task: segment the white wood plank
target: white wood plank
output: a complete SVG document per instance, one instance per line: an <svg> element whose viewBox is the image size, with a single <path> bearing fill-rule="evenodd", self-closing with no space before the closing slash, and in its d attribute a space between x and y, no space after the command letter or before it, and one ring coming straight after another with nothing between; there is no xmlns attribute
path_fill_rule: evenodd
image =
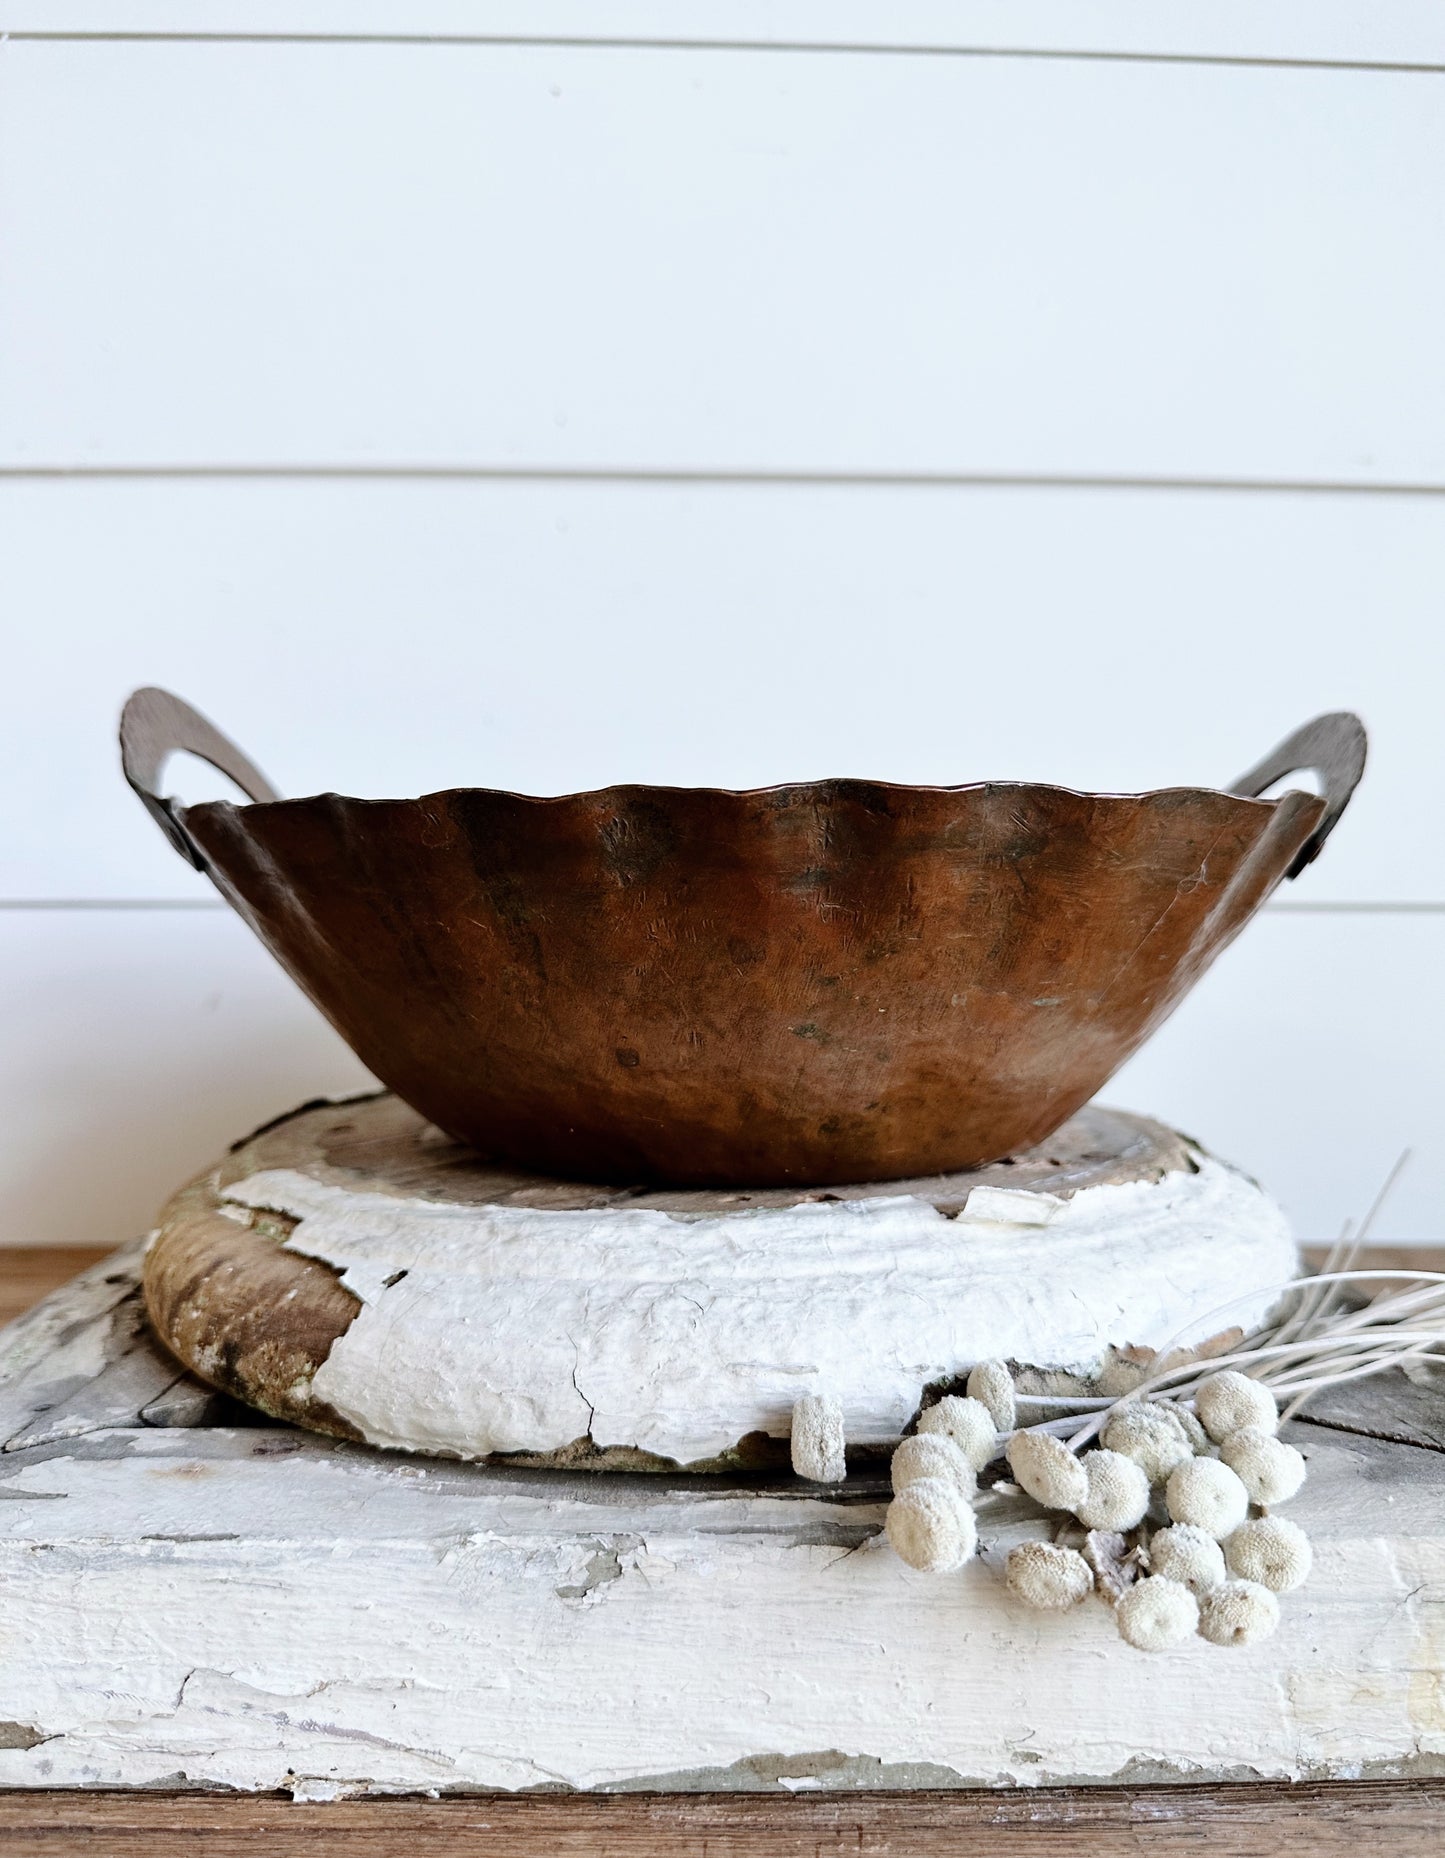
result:
<svg viewBox="0 0 1445 1858"><path fill-rule="evenodd" d="M304 1097L368 1088L368 1075L238 921L228 912L0 912L0 1025L0 1244L117 1243L149 1228L163 1200L237 1136Z"/></svg>
<svg viewBox="0 0 1445 1858"><path fill-rule="evenodd" d="M113 736L120 703L138 682L166 683L216 717L284 791L408 795L467 783L553 793L624 780L740 786L842 773L929 782L1023 777L1100 790L1227 782L1311 713L1358 707L1373 732L1372 761L1355 803L1318 864L1287 892L1291 900L1445 899L1445 841L1434 825L1434 796L1445 789L1445 742L1436 711L1445 668L1438 590L1445 582L1445 502L1126 494L435 484L12 484L0 485L0 539L12 625L0 702L0 897L209 897L209 886L171 853L120 778ZM221 790L203 768L176 764L173 787L194 800Z"/></svg>
<svg viewBox="0 0 1445 1858"><path fill-rule="evenodd" d="M229 1142L271 1116L315 1095L365 1087L366 1075L230 912L0 912L0 1244L107 1243L147 1228L163 1198ZM1104 1100L1164 1117L1258 1177L1282 1203L1304 1240L1330 1240L1346 1217L1362 1215L1402 1148L1414 1156L1375 1232L1383 1243L1437 1242L1445 1237L1439 1182L1445 1169L1439 1105L1445 1100L1445 1000L1438 982L1445 951L1445 918L1274 915L1259 918L1139 1057L1104 1090Z"/></svg>
<svg viewBox="0 0 1445 1858"><path fill-rule="evenodd" d="M366 34L513 35L599 39L898 45L946 48L1006 47L1154 55L1432 62L1445 58L1445 22L1434 0L1393 0L1389 8L1362 8L1352 0L1212 0L1207 9L1187 0L893 0L885 10L870 0L599 0L4 0L0 26L13 33L43 32L362 35Z"/></svg>
<svg viewBox="0 0 1445 1858"><path fill-rule="evenodd" d="M1441 1106L1445 1104L1445 918L1265 914L1246 931L1148 1045L1104 1089L1105 1100L1141 1107L1192 1134L1258 1178L1281 1201L1305 1244L1330 1243L1348 1218L1358 1227L1402 1152L1411 1156L1374 1229L1375 1240L1434 1243L1445 1237L1445 1203L1440 1186L1445 1159Z"/></svg>
<svg viewBox="0 0 1445 1858"><path fill-rule="evenodd" d="M1436 79L1411 74L1069 62L516 47L10 43L0 61L0 233L7 255L0 328L4 463L475 461L486 465L1179 475L1445 484L1445 260L1438 237L1445 131Z"/></svg>
<svg viewBox="0 0 1445 1858"><path fill-rule="evenodd" d="M269 1431L117 1429L0 1461L0 1562L7 1600L0 1786L287 1788L304 1800L371 1791L536 1787L767 1790L1049 1785L1127 1781L1380 1776L1436 1772L1444 1742L1437 1700L1445 1670L1440 1454L1300 1425L1310 1479L1290 1508L1314 1546L1309 1581L1283 1598L1277 1637L1226 1653L1198 1639L1151 1658L1125 1645L1103 1600L1042 1616L1011 1598L1001 1575L1008 1549L1052 1530L1026 1498L983 1495L977 1505L981 1553L958 1573L931 1577L906 1567L882 1537L882 1491L737 1490L725 1480L554 1476L416 1462Z"/></svg>

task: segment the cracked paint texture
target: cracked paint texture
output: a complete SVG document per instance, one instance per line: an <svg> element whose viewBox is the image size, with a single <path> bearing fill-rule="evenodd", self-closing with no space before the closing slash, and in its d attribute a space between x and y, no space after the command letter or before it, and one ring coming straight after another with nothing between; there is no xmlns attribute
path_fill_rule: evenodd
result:
<svg viewBox="0 0 1445 1858"><path fill-rule="evenodd" d="M130 1433L138 1448L113 1456L56 1454L5 1467L15 1501L0 1505L0 1720L25 1726L0 1749L0 1784L292 1787L305 1798L370 1789L1039 1785L1138 1778L1424 1772L1445 1758L1441 1658L1445 1651L1445 1455L1300 1429L1312 1478L1292 1509L1316 1541L1316 1569L1267 1644L1229 1653L1200 1641L1155 1659L1124 1647L1101 1600L1056 1619L1017 1606L1000 1579L1007 1547L1045 1527L1031 1507L1005 1495L980 1499L981 1556L953 1577L926 1577L902 1565L879 1538L883 1493L740 1492L719 1481L522 1474L462 1465L425 1467L318 1440L284 1457L258 1451L266 1433ZM1360 1504L1364 1476L1384 1503Z"/></svg>
<svg viewBox="0 0 1445 1858"><path fill-rule="evenodd" d="M313 1378L313 1392L375 1444L457 1455L560 1451L583 1437L602 1447L634 1447L682 1465L713 1460L756 1431L785 1437L797 1396L823 1390L842 1402L851 1443L896 1439L916 1412L924 1387L994 1355L1042 1366L1091 1369L1111 1345L1158 1345L1189 1332L1229 1294L1240 1298L1227 1320L1252 1325L1297 1269L1297 1253L1282 1212L1251 1180L1202 1153L1195 1171L1083 1190L1067 1200L981 1187L956 1217L908 1195L681 1218L653 1209L556 1210L514 1205L448 1206L353 1190L285 1169L252 1175L223 1189L230 1206L287 1215L286 1246L332 1265L363 1306Z"/></svg>

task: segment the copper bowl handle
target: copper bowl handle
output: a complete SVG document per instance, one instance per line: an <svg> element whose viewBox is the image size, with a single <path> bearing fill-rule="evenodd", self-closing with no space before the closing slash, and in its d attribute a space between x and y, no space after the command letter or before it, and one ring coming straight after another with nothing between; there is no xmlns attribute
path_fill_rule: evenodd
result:
<svg viewBox="0 0 1445 1858"><path fill-rule="evenodd" d="M1293 880L1316 858L1345 809L1364 771L1367 746L1366 732L1359 718L1349 711L1323 714L1296 730L1232 785L1229 792L1240 797L1256 798L1277 781L1294 772L1309 770L1318 772L1323 782L1326 809L1318 825L1285 874Z"/></svg>
<svg viewBox="0 0 1445 1858"><path fill-rule="evenodd" d="M199 870L208 869L203 856L187 831L177 802L157 793L158 779L173 752L192 753L225 775L254 802L272 802L281 797L251 761L203 715L170 693L152 686L136 690L124 705L120 725L120 746L124 776L179 854Z"/></svg>

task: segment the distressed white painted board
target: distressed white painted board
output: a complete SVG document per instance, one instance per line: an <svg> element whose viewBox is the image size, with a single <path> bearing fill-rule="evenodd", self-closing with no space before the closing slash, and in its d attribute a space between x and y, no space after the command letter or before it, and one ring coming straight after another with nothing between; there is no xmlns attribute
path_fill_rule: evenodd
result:
<svg viewBox="0 0 1445 1858"><path fill-rule="evenodd" d="M1291 1434L1309 1455L1310 1481L1290 1509L1314 1539L1312 1578L1284 1600L1277 1638L1228 1653L1201 1641L1152 1659L1123 1645L1101 1600L1060 1618L1028 1612L1006 1597L998 1565L1008 1546L1042 1528L1017 1499L979 1501L982 1558L949 1578L915 1574L881 1541L882 1493L875 1482L824 1496L790 1483L750 1491L719 1481L583 1477L433 1465L264 1427L154 1428L83 1415L84 1389L71 1392L68 1433L0 1453L0 1573L5 1595L0 1694L0 1785L288 1787L305 1799L367 1789L892 1787L1431 1773L1445 1754L1445 1465L1441 1451L1301 1424ZM1439 1440L1440 1398L1405 1386L1389 1397L1410 1410L1409 1436ZM85 1283L56 1296L108 1339L116 1318ZM45 1367L17 1371L14 1346L46 1313L0 1338L0 1382L44 1384Z"/></svg>
<svg viewBox="0 0 1445 1858"><path fill-rule="evenodd" d="M1445 482L1445 258L1437 233L1445 169L1445 121L1434 80L1413 73L1129 63L515 46L33 43L12 40L0 56L1 459L9 464L420 462L529 466L1091 473Z"/></svg>
<svg viewBox="0 0 1445 1858"><path fill-rule="evenodd" d="M309 1097L367 1087L367 1076L235 916L219 911L0 912L0 1244L96 1244L149 1227L160 1204L232 1138ZM1257 1176L1283 1205L1304 1243L1333 1239L1346 1216L1361 1216L1403 1147L1415 1155L1382 1217L1375 1236L1401 1244L1445 1239L1439 1181L1445 1173L1440 1106L1445 1100L1445 921L1441 917L1264 915L1223 957L1175 1017L1106 1089L1105 1100L1159 1115Z"/></svg>
<svg viewBox="0 0 1445 1858"><path fill-rule="evenodd" d="M4 0L0 25L12 32L322 33L499 34L609 38L960 47L1000 46L1143 54L1427 61L1445 61L1445 26L1434 0L1393 0L1389 8L1362 9L1352 0L1215 0L1204 9L1187 0L894 0L885 10L867 0L595 0L123 0Z"/></svg>
<svg viewBox="0 0 1445 1858"><path fill-rule="evenodd" d="M1096 790L1229 781L1309 714L1356 706L1373 732L1369 772L1323 858L1285 893L1290 899L1445 899L1445 840L1435 820L1445 769L1437 696L1445 684L1445 501L1005 491L715 488L596 485L91 483L0 484L0 548L11 627L0 704L0 897L206 896L210 888L174 855L119 777L113 731L121 701L138 682L170 684L234 733L283 791L407 795L465 783L552 793L623 780L740 786L842 773L927 782L1033 777ZM195 800L222 791L216 776L176 763L175 787Z"/></svg>

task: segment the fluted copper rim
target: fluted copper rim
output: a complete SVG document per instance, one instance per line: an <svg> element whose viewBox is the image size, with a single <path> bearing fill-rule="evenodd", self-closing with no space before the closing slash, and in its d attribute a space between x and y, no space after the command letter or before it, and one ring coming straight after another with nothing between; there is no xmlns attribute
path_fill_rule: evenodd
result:
<svg viewBox="0 0 1445 1858"><path fill-rule="evenodd" d="M308 806L326 800L362 807L416 806L480 796L544 807L573 803L610 804L641 796L680 796L755 802L778 796L831 798L853 796L862 791L900 797L962 795L978 792L1016 792L1022 795L1061 796L1077 800L1139 803L1168 798L1232 799L1247 807L1275 808L1288 794L1268 799L1232 793L1229 789L1184 785L1134 790L1088 790L1057 783L1016 780L976 781L949 785L876 781L854 776L837 776L743 788L683 784L623 783L550 795L530 794L517 790L479 786L456 786L409 797L348 795L334 789L264 800L195 802L183 808L189 813L203 807L228 806L239 812Z"/></svg>
<svg viewBox="0 0 1445 1858"><path fill-rule="evenodd" d="M621 784L553 797L461 786L402 801L324 794L286 801L213 726L162 692L139 692L121 732L127 775L178 850L209 875L377 1076L439 1127L495 1157L556 1176L696 1185L830 1184L973 1168L1045 1139L1131 1055L1283 878L1311 861L1343 810L1363 765L1364 733L1352 716L1317 718L1227 790L1184 785L1119 795L1023 781L924 786L843 777L746 789ZM175 748L202 754L251 797L183 807L158 795L159 771ZM1326 793L1261 794L1300 766L1322 772Z"/></svg>

